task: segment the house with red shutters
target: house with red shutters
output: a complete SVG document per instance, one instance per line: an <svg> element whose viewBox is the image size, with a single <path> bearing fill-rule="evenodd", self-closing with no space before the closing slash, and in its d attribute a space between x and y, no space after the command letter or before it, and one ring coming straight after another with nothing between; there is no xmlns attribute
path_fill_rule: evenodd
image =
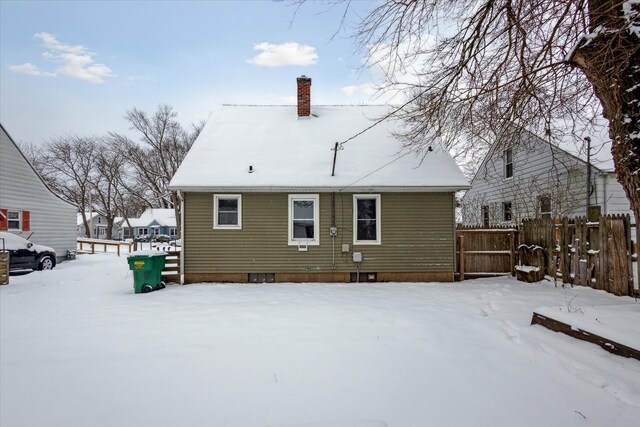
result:
<svg viewBox="0 0 640 427"><path fill-rule="evenodd" d="M67 252L76 250L76 207L60 198L45 183L21 151L4 127L0 123L0 231L7 231L28 239L35 243L49 246L55 249L59 260L66 258Z"/></svg>

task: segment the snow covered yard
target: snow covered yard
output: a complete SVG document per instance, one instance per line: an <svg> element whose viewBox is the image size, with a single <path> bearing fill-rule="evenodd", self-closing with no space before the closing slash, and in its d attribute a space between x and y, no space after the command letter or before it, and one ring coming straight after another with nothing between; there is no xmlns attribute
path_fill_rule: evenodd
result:
<svg viewBox="0 0 640 427"><path fill-rule="evenodd" d="M172 285L151 294L134 294L126 259L109 254L83 255L50 271L11 278L11 284L0 288L0 426L142 426L310 425L317 426L498 425L635 426L640 418L640 362L607 353L599 347L529 324L533 309L544 306L582 308L637 304L632 298L621 298L587 288L561 289L549 283L524 284L508 278L475 280L452 284L309 284L241 285L219 284ZM629 328L639 328L638 318Z"/></svg>

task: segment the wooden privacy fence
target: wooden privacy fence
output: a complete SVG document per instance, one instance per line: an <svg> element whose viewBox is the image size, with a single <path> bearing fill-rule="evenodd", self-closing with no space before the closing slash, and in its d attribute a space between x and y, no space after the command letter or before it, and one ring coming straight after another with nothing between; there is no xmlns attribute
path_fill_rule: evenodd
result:
<svg viewBox="0 0 640 427"><path fill-rule="evenodd" d="M520 234L521 242L528 245L538 245L546 249L549 259L548 272L552 277L561 279L563 283L586 286L606 291L618 295L634 295L632 259L633 247L631 236L631 223L629 215L609 215L599 217L598 222L589 222L584 216L573 219L564 218L553 221L549 219L536 219L523 221Z"/></svg>
<svg viewBox="0 0 640 427"><path fill-rule="evenodd" d="M456 231L457 260L456 264L457 268L456 275L457 279L461 281L467 278L473 278L515 274L516 242L517 230L513 228L492 228L458 227Z"/></svg>

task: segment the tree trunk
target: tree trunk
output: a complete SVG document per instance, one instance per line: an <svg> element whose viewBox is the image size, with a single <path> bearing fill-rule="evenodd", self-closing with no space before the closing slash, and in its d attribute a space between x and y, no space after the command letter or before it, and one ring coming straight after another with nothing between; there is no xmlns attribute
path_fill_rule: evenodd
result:
<svg viewBox="0 0 640 427"><path fill-rule="evenodd" d="M623 187L629 200L637 225L640 218L640 62L640 38L628 28L629 24L623 15L622 0L591 0L589 4L590 27L591 35L582 39L579 43L571 59L584 73L593 86L603 108L603 115L609 122L609 135L612 141L612 152L618 180Z"/></svg>

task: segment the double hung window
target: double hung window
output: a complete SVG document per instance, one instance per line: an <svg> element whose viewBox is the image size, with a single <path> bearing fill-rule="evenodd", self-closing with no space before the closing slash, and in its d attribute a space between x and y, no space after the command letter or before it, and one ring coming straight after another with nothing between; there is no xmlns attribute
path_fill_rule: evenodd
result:
<svg viewBox="0 0 640 427"><path fill-rule="evenodd" d="M353 226L354 234L354 244L381 244L381 229L380 206L380 195L354 195L353 202L354 222Z"/></svg>
<svg viewBox="0 0 640 427"><path fill-rule="evenodd" d="M8 229L11 230L20 230L22 229L21 224L21 212L16 210L9 210L8 213Z"/></svg>
<svg viewBox="0 0 640 427"><path fill-rule="evenodd" d="M233 195L214 195L214 229L242 229L242 196L237 194Z"/></svg>
<svg viewBox="0 0 640 427"><path fill-rule="evenodd" d="M504 173L504 178L509 178L513 177L513 152L511 148L508 148L510 149L506 149L503 153Z"/></svg>
<svg viewBox="0 0 640 427"><path fill-rule="evenodd" d="M511 202L503 202L503 221L508 222L513 221L512 204Z"/></svg>
<svg viewBox="0 0 640 427"><path fill-rule="evenodd" d="M289 195L288 222L288 244L291 245L305 244L310 245L319 245L319 195L315 194L303 194L299 195Z"/></svg>

